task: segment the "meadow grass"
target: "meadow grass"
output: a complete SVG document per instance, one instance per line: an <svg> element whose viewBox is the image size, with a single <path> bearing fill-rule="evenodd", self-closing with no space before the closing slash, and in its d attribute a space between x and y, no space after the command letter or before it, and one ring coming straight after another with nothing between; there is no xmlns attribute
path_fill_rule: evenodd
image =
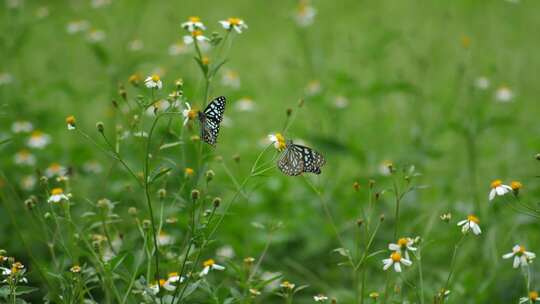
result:
<svg viewBox="0 0 540 304"><path fill-rule="evenodd" d="M0 8L0 238L1 302L22 303L120 303L466 303L533 303L539 275L532 253L538 251L540 139L537 75L540 69L539 42L535 35L540 25L535 1L273 1L182 1L178 3L110 0L54 3L8 0ZM285 176L275 165L281 153L266 136L277 133L317 150L327 159L320 175ZM197 114L216 96L227 96L227 105L216 148L200 141ZM184 44L183 37L193 35L181 26L191 16L199 16L207 29L202 33L213 41ZM224 29L218 22L233 16L240 18L249 26L240 33ZM163 88L147 88L151 75L158 75ZM514 250L520 264L513 268L514 256L505 256ZM490 201L489 192L498 187L499 195ZM402 273L388 263L402 263ZM481 234L473 231L478 218ZM40 148L39 139L50 141ZM462 226L473 226L462 234Z"/></svg>

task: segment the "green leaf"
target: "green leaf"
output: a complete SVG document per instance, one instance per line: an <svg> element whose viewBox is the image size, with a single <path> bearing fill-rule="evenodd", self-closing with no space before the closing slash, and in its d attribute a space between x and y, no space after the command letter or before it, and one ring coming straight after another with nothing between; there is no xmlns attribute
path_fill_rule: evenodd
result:
<svg viewBox="0 0 540 304"><path fill-rule="evenodd" d="M16 295L18 296L32 293L38 290L38 288L25 286L18 286L15 292Z"/></svg>
<svg viewBox="0 0 540 304"><path fill-rule="evenodd" d="M159 149L162 150L174 147L180 145L184 144L183 143L183 141L178 141L174 142L161 145Z"/></svg>
<svg viewBox="0 0 540 304"><path fill-rule="evenodd" d="M8 138L0 141L0 146L6 144L11 141L12 141L12 138Z"/></svg>
<svg viewBox="0 0 540 304"><path fill-rule="evenodd" d="M150 184L154 183L157 180L168 173L172 170L172 168L169 168L162 170L158 173L151 179Z"/></svg>

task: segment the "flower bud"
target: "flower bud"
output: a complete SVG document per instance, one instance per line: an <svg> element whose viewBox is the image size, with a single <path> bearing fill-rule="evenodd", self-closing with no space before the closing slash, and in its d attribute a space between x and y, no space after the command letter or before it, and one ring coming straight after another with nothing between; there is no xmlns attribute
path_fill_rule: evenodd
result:
<svg viewBox="0 0 540 304"><path fill-rule="evenodd" d="M233 160L237 163L241 162L240 161L240 156L239 154L235 154L234 156L233 154Z"/></svg>
<svg viewBox="0 0 540 304"><path fill-rule="evenodd" d="M382 222L383 222L385 218L385 215L383 214L381 214L379 218L381 223Z"/></svg>
<svg viewBox="0 0 540 304"><path fill-rule="evenodd" d="M208 172L207 170L205 174L206 178L207 183L208 182L212 181L215 175L214 171L212 170L208 170Z"/></svg>
<svg viewBox="0 0 540 304"><path fill-rule="evenodd" d="M373 180L369 180L368 185L370 189L374 189L373 188L375 184L375 181Z"/></svg>
<svg viewBox="0 0 540 304"><path fill-rule="evenodd" d="M164 199L166 197L167 193L166 189L162 188L158 190L158 196L160 199Z"/></svg>
<svg viewBox="0 0 540 304"><path fill-rule="evenodd" d="M130 207L128 210L128 214L132 216L136 216L138 212L137 208L133 207Z"/></svg>
<svg viewBox="0 0 540 304"><path fill-rule="evenodd" d="M200 194L199 190L195 189L194 188L191 192L191 197L194 201L195 200L199 199L200 195Z"/></svg>
<svg viewBox="0 0 540 304"><path fill-rule="evenodd" d="M293 110L291 108L287 108L286 111L287 118L288 116L289 118L292 114Z"/></svg>
<svg viewBox="0 0 540 304"><path fill-rule="evenodd" d="M218 208L220 206L221 202L221 198L219 197L215 197L213 201L213 204L214 208Z"/></svg>
<svg viewBox="0 0 540 304"><path fill-rule="evenodd" d="M357 219L356 221L356 225L359 227L361 227L363 225L364 221L363 219Z"/></svg>
<svg viewBox="0 0 540 304"><path fill-rule="evenodd" d="M146 219L142 221L142 225L144 229L149 229L151 226L151 221L147 219Z"/></svg>
<svg viewBox="0 0 540 304"><path fill-rule="evenodd" d="M537 153L539 154L535 154L537 155L535 156L536 160L540 161L540 153Z"/></svg>
<svg viewBox="0 0 540 304"><path fill-rule="evenodd" d="M96 125L96 127L98 131L98 132L103 133L104 131L104 126L103 122L99 121L101 122L97 122Z"/></svg>
<svg viewBox="0 0 540 304"><path fill-rule="evenodd" d="M355 181L352 186L354 190L354 191L358 192L360 188L360 185L358 181Z"/></svg>

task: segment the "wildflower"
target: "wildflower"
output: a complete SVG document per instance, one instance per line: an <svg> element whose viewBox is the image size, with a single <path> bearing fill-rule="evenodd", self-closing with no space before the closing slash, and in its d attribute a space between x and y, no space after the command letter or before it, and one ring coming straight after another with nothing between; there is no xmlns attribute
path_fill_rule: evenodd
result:
<svg viewBox="0 0 540 304"><path fill-rule="evenodd" d="M104 31L103 30L93 29L88 33L88 37L87 38L89 42L93 43L97 43L103 41L106 37L106 35Z"/></svg>
<svg viewBox="0 0 540 304"><path fill-rule="evenodd" d="M300 0L299 3L295 16L295 20L298 25L302 27L306 27L312 24L313 24L314 20L315 17L317 12L315 8L310 5L309 1L305 0Z"/></svg>
<svg viewBox="0 0 540 304"><path fill-rule="evenodd" d="M376 301L379 296L379 293L377 292L371 292L369 295L370 298L375 300Z"/></svg>
<svg viewBox="0 0 540 304"><path fill-rule="evenodd" d="M139 51L143 49L144 45L143 41L139 39L137 39L130 41L128 44L128 48L129 50L134 52Z"/></svg>
<svg viewBox="0 0 540 304"><path fill-rule="evenodd" d="M25 165L32 166L36 163L36 159L35 156L25 149L21 150L15 154L14 159L15 163L19 165Z"/></svg>
<svg viewBox="0 0 540 304"><path fill-rule="evenodd" d="M29 175L25 176L21 179L20 184L22 189L28 191L32 190L35 186L37 182L37 180L35 176L33 175Z"/></svg>
<svg viewBox="0 0 540 304"><path fill-rule="evenodd" d="M488 89L490 85L490 81L489 80L487 77L481 76L482 77L478 77L475 81L475 86L479 89L484 90Z"/></svg>
<svg viewBox="0 0 540 304"><path fill-rule="evenodd" d="M210 64L210 60L208 56L203 56L201 60L201 62L204 66L208 66Z"/></svg>
<svg viewBox="0 0 540 304"><path fill-rule="evenodd" d="M189 103L186 102L185 104L186 108L182 111L182 115L184 116L184 120L183 124L184 126L191 120L195 119L197 115L197 110L192 109Z"/></svg>
<svg viewBox="0 0 540 304"><path fill-rule="evenodd" d="M130 75L129 79L128 77L128 81L131 85L135 86L138 86L142 80L142 78L141 74L137 73Z"/></svg>
<svg viewBox="0 0 540 304"><path fill-rule="evenodd" d="M256 296L260 295L262 293L256 289L252 288L250 288L249 291L251 295L255 297Z"/></svg>
<svg viewBox="0 0 540 304"><path fill-rule="evenodd" d="M540 301L540 298L538 292L534 291L530 291L527 297L521 297L519 300L519 304L527 303L527 302L531 303L535 302Z"/></svg>
<svg viewBox="0 0 540 304"><path fill-rule="evenodd" d="M463 35L461 38L461 43L463 48L469 48L471 43L471 40L469 36Z"/></svg>
<svg viewBox="0 0 540 304"><path fill-rule="evenodd" d="M68 23L66 29L69 34L74 34L88 30L88 29L90 26L89 22L85 20L75 20L77 21L72 21Z"/></svg>
<svg viewBox="0 0 540 304"><path fill-rule="evenodd" d="M159 112L163 112L170 108L171 105L170 102L164 99L162 99L155 101L149 108L148 106L146 113L149 115L154 115Z"/></svg>
<svg viewBox="0 0 540 304"><path fill-rule="evenodd" d="M447 289L443 288L441 288L437 294L437 297L440 299L446 299L449 295L451 291Z"/></svg>
<svg viewBox="0 0 540 304"><path fill-rule="evenodd" d="M406 260L410 260L409 254L408 251L415 251L418 249L415 247L413 247L414 243L414 240L410 238L401 238L396 242L398 243L391 243L388 245L388 249L405 255Z"/></svg>
<svg viewBox="0 0 540 304"><path fill-rule="evenodd" d="M185 35L183 38L184 43L187 45L194 43L194 41L202 42L205 41L209 41L209 39L205 36L204 36L202 31L200 30L195 30L191 32L191 35Z"/></svg>
<svg viewBox="0 0 540 304"><path fill-rule="evenodd" d="M38 7L35 12L35 16L39 19L41 19L45 18L49 16L49 11L48 7L44 6L40 6L42 7Z"/></svg>
<svg viewBox="0 0 540 304"><path fill-rule="evenodd" d="M176 272L172 272L168 274L168 276L167 280L163 280L163 282L160 282L160 285L165 289L169 291L174 291L176 288L176 283L181 283L185 280L184 277L178 276L180 275Z"/></svg>
<svg viewBox="0 0 540 304"><path fill-rule="evenodd" d="M16 134L21 133L28 133L32 131L33 129L33 124L28 121L16 121L12 124L11 128L12 132Z"/></svg>
<svg viewBox="0 0 540 304"><path fill-rule="evenodd" d="M466 219L461 221L457 223L458 226L462 226L462 233L467 233L470 229L476 235L477 235L481 234L481 230L479 225L480 221L479 220L476 216L472 215L468 215Z"/></svg>
<svg viewBox="0 0 540 304"><path fill-rule="evenodd" d="M226 258L230 259L234 258L235 254L233 247L229 245L224 245L216 250L216 254L217 256Z"/></svg>
<svg viewBox="0 0 540 304"><path fill-rule="evenodd" d="M188 167L189 168L185 168L184 173L185 177L188 178L194 175L194 171L193 169Z"/></svg>
<svg viewBox="0 0 540 304"><path fill-rule="evenodd" d="M451 220L452 216L453 215L449 212L448 212L446 213L445 213L441 215L440 214L440 219L445 222L449 222Z"/></svg>
<svg viewBox="0 0 540 304"><path fill-rule="evenodd" d="M510 186L503 184L501 180L497 179L491 182L491 190L489 194L489 199L490 201L494 199L496 195L501 196L503 196L513 190Z"/></svg>
<svg viewBox="0 0 540 304"><path fill-rule="evenodd" d="M42 131L37 130L33 132L32 132L29 139L28 138L27 145L31 148L42 149L50 143L50 137L49 135L42 132Z"/></svg>
<svg viewBox="0 0 540 304"><path fill-rule="evenodd" d="M238 111L245 112L250 112L254 110L255 106L255 105L252 99L248 97L243 97L245 98L242 98L235 103L235 107Z"/></svg>
<svg viewBox="0 0 540 304"><path fill-rule="evenodd" d="M157 240L157 242L159 246L165 246L174 243L174 238L170 235L163 231L160 231Z"/></svg>
<svg viewBox="0 0 540 304"><path fill-rule="evenodd" d="M200 273L199 275L202 276L204 276L208 274L210 270L219 270L221 271L225 269L225 267L217 264L215 262L213 259L209 259L203 262L203 269Z"/></svg>
<svg viewBox="0 0 540 304"><path fill-rule="evenodd" d="M503 259L509 259L513 257L514 259L513 264L513 268L517 268L520 266L526 266L530 263L532 263L532 260L537 256L532 252L526 251L525 247L520 245L516 245L512 248L512 252L507 254L503 255Z"/></svg>
<svg viewBox="0 0 540 304"><path fill-rule="evenodd" d="M88 173L98 174L102 172L103 170L102 166L98 161L94 160L92 160L85 162L83 165L83 170Z"/></svg>
<svg viewBox="0 0 540 304"><path fill-rule="evenodd" d="M379 171L381 175L386 176L392 175L391 174L392 172L394 167L392 161L388 160L384 160L379 166Z"/></svg>
<svg viewBox="0 0 540 304"><path fill-rule="evenodd" d="M308 96L314 96L319 94L322 90L321 84L320 81L316 80L313 80L309 82L305 88L305 94Z"/></svg>
<svg viewBox="0 0 540 304"><path fill-rule="evenodd" d="M280 133L274 133L276 134L272 134L268 135L268 139L272 142L275 148L280 151L284 150L286 146L286 142L284 136Z"/></svg>
<svg viewBox="0 0 540 304"><path fill-rule="evenodd" d="M248 27L243 20L235 17L231 17L226 20L220 21L219 22L223 27L225 29L229 31L233 29L239 34L241 34L243 29L247 29Z"/></svg>
<svg viewBox="0 0 540 304"><path fill-rule="evenodd" d="M159 293L160 289L160 284L157 282L155 282L151 284L148 287L149 290L153 295L157 295Z"/></svg>
<svg viewBox="0 0 540 304"><path fill-rule="evenodd" d="M354 181L352 186L355 191L359 191L360 187L360 183L358 181Z"/></svg>
<svg viewBox="0 0 540 304"><path fill-rule="evenodd" d="M402 271L401 264L406 265L404 266L409 266L413 263L411 261L407 259L402 257L400 253L396 251L391 254L389 258L383 260L383 270L387 270L389 268L393 265L396 272L400 272Z"/></svg>
<svg viewBox="0 0 540 304"><path fill-rule="evenodd" d="M111 2L111 0L92 0L91 2L91 6L96 9L99 8L109 5Z"/></svg>
<svg viewBox="0 0 540 304"><path fill-rule="evenodd" d="M521 182L517 181L512 181L510 184L510 186L512 189L515 195L518 195L520 190L522 187L523 186Z"/></svg>
<svg viewBox="0 0 540 304"><path fill-rule="evenodd" d="M54 176L62 176L66 174L67 174L67 169L59 164L57 163L51 163L47 168L45 171L45 175L50 178Z"/></svg>
<svg viewBox="0 0 540 304"><path fill-rule="evenodd" d="M206 28L199 17L197 16L193 16L188 18L188 21L185 22L181 24L182 28L183 28L190 32L194 32L196 30L206 30Z"/></svg>
<svg viewBox="0 0 540 304"><path fill-rule="evenodd" d="M346 108L349 104L349 100L344 96L340 95L334 98L333 103L334 107L335 107L338 109L342 109Z"/></svg>
<svg viewBox="0 0 540 304"><path fill-rule="evenodd" d="M51 203L58 203L62 201L68 201L69 199L69 195L64 194L64 190L61 188L56 188L52 189L50 197L48 198L48 202Z"/></svg>
<svg viewBox="0 0 540 304"><path fill-rule="evenodd" d="M12 83L14 78L13 77L10 73L5 72L1 72L3 73L0 73L0 86Z"/></svg>
<svg viewBox="0 0 540 304"><path fill-rule="evenodd" d="M81 267L79 265L75 265L70 268L70 272L75 273L80 273L81 271Z"/></svg>
<svg viewBox="0 0 540 304"><path fill-rule="evenodd" d="M234 89L238 89L239 88L241 84L240 79L238 73L232 70L226 69L228 70L225 70L222 77L221 82L224 86L229 87Z"/></svg>
<svg viewBox="0 0 540 304"><path fill-rule="evenodd" d="M496 101L503 103L511 102L514 97L514 95L512 91L509 87L503 85L498 88L495 94Z"/></svg>
<svg viewBox="0 0 540 304"><path fill-rule="evenodd" d="M322 294L318 294L318 295L313 296L313 298L315 301L316 302L324 302L328 300L328 297Z"/></svg>
<svg viewBox="0 0 540 304"><path fill-rule="evenodd" d="M295 288L295 284L291 283L288 281L284 281L280 284L280 288L281 287L285 289L293 290Z"/></svg>
<svg viewBox="0 0 540 304"><path fill-rule="evenodd" d="M75 117L71 115L66 118L66 122L68 130L75 130L76 128L76 121Z"/></svg>
<svg viewBox="0 0 540 304"><path fill-rule="evenodd" d="M183 41L179 41L170 45L168 49L168 54L171 56L177 56L183 54L184 54L187 52L187 48L185 43Z"/></svg>
<svg viewBox="0 0 540 304"><path fill-rule="evenodd" d="M155 74L152 75L147 77L144 82L146 87L149 88L154 88L161 89L162 87L162 82L159 75Z"/></svg>

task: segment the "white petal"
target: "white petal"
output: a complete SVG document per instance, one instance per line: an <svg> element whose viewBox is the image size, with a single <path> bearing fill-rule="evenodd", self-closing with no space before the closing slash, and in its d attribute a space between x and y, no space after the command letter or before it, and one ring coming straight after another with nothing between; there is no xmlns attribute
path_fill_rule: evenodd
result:
<svg viewBox="0 0 540 304"><path fill-rule="evenodd" d="M392 251L398 251L400 250L400 246L396 244L392 243L391 243L388 245L388 249Z"/></svg>
<svg viewBox="0 0 540 304"><path fill-rule="evenodd" d="M396 272L400 272L402 271L400 263L394 263L394 269Z"/></svg>
<svg viewBox="0 0 540 304"><path fill-rule="evenodd" d="M504 259L508 259L514 256L515 253L513 251L512 253L508 253L503 255L502 258Z"/></svg>
<svg viewBox="0 0 540 304"><path fill-rule="evenodd" d="M518 256L515 256L514 259L513 264L513 268L518 268L520 264L520 260Z"/></svg>
<svg viewBox="0 0 540 304"><path fill-rule="evenodd" d="M412 264L412 262L410 260L406 259L404 259L402 258L400 262L407 266L413 265Z"/></svg>
<svg viewBox="0 0 540 304"><path fill-rule="evenodd" d="M192 36L187 36L187 35L183 37L183 40L185 44L190 44L194 42L192 41L194 41Z"/></svg>
<svg viewBox="0 0 540 304"><path fill-rule="evenodd" d="M212 265L212 269L219 270L224 270L225 268L226 267L217 264L213 264L215 265Z"/></svg>
<svg viewBox="0 0 540 304"><path fill-rule="evenodd" d="M457 223L458 226L462 226L463 224L467 223L467 220L463 220Z"/></svg>
<svg viewBox="0 0 540 304"><path fill-rule="evenodd" d="M471 223L471 227L472 229L474 234L477 235L481 234L481 230L479 225L475 223Z"/></svg>
<svg viewBox="0 0 540 304"><path fill-rule="evenodd" d="M526 257L530 259L534 259L536 256L535 254L531 252L525 251L524 253Z"/></svg>
<svg viewBox="0 0 540 304"><path fill-rule="evenodd" d="M494 199L495 197L496 192L495 189L492 189L489 194L489 199L490 201Z"/></svg>
<svg viewBox="0 0 540 304"><path fill-rule="evenodd" d="M210 268L209 266L205 266L207 267L203 267L205 268L201 271L200 276L204 276L207 275L210 269Z"/></svg>

